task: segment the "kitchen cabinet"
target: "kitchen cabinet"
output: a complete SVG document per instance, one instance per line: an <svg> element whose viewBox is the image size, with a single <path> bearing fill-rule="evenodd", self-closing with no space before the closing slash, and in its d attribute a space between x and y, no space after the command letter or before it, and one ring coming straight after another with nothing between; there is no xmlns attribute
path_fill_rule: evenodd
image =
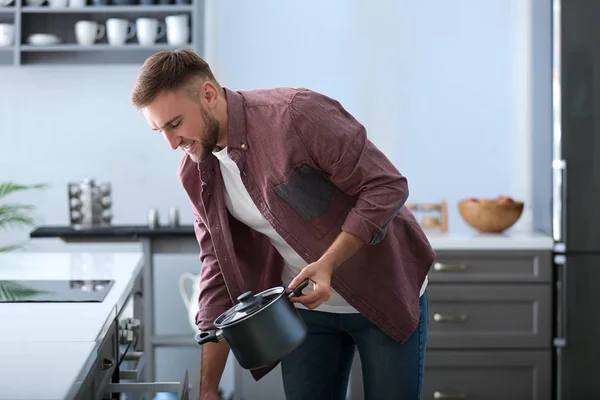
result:
<svg viewBox="0 0 600 400"><path fill-rule="evenodd" d="M112 65L141 64L149 56L161 50L181 48L189 48L195 51L200 51L203 25L200 21L202 17L203 0L195 0L190 4L157 4L138 4L139 0L132 1L106 0L107 5L99 5L105 1L97 0L80 0L86 5L78 7L70 5L69 0L53 0L64 2L64 6L48 5L49 0L45 0L41 5L29 5L23 0L15 0L10 6L0 7L0 24L13 24L15 33L13 45L0 47L0 66L5 65L21 66L26 65ZM112 45L108 43L106 21L110 18L124 18L135 26L137 18L146 18L157 19L165 32L165 18L172 15L187 15L189 19L189 42L181 45L168 44L166 36L162 36L150 45L142 45L138 42L137 35L133 35L124 45ZM79 21L93 21L99 24L103 35L92 44L88 45L78 44L75 37L75 24ZM49 34L59 38L61 42L31 42L29 39L32 34ZM128 3L133 5L113 5L113 1L121 3Z"/></svg>
<svg viewBox="0 0 600 400"><path fill-rule="evenodd" d="M189 390L194 389L194 376L183 368L171 382L149 378L142 373L148 364L146 355L149 350L143 339L146 331L144 300L146 296L143 270L144 260L142 254L137 252L99 253L68 252L9 252L0 254L0 282L6 293L21 293L4 298L0 303L0 321L11 321L10 329L0 330L0 399L23 400L88 400L116 398L119 393L131 394L140 399L149 399L161 392L176 393L181 400L189 398ZM43 296L51 293L52 302ZM31 382L43 382L43 385L32 385ZM14 287L27 289L16 292ZM20 297L30 297L23 302ZM27 281L37 282L28 286Z"/></svg>
<svg viewBox="0 0 600 400"><path fill-rule="evenodd" d="M541 400L551 398L552 310L552 266L551 251L506 250L502 251L439 251L434 265L429 276L429 331L423 392L423 399L465 399L469 398Z"/></svg>
<svg viewBox="0 0 600 400"><path fill-rule="evenodd" d="M132 287L125 305L110 324L98 349L93 365L79 385L74 400L101 400L117 395L126 394L135 398L152 398L158 393L162 392L177 393L177 400L188 400L190 395L190 380L186 369L178 382L149 382L144 380L142 372L145 365L144 348L141 334L144 328L143 319L143 305L141 301L143 294L143 284L141 274Z"/></svg>
<svg viewBox="0 0 600 400"><path fill-rule="evenodd" d="M438 256L429 274L429 330L423 398L487 399L504 398L529 400L550 398L551 366L552 299L553 295L551 258L553 242L551 237L541 234L508 232L500 235L443 234L427 236ZM185 311L178 315L181 331L176 334L172 323L156 305L157 298L176 284L175 276L185 269L197 273L195 265L183 266L181 259L163 270L178 272L169 279L155 268L154 259L163 254L190 254L196 257L199 251L191 226L183 226L176 229L163 228L153 231L145 227L113 227L79 232L69 227L40 227L30 235L34 238L60 237L64 241L140 241L143 245L145 259L144 274L150 284L145 289L144 305L150 311L144 317L146 333L143 339L148 362L145 379L155 380L154 365L156 347L179 347L199 356L201 349L191 338ZM279 368L257 382L230 357L232 389L236 400L282 400L283 390ZM356 355L349 386L349 400L363 400L360 358ZM164 296L159 303L171 303Z"/></svg>

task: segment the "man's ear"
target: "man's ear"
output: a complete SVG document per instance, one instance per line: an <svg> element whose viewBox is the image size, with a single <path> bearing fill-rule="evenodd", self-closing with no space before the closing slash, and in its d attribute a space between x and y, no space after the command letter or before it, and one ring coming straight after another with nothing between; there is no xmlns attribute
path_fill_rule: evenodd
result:
<svg viewBox="0 0 600 400"><path fill-rule="evenodd" d="M200 89L200 97L208 108L214 108L217 104L219 93L217 88L213 82L209 81L206 81L201 84Z"/></svg>

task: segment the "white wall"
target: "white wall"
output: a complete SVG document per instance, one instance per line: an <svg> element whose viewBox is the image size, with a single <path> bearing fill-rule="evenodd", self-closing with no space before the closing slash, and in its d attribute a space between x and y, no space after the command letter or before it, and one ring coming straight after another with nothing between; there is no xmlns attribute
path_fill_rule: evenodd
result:
<svg viewBox="0 0 600 400"><path fill-rule="evenodd" d="M338 99L368 127L370 135L409 179L412 201L449 200L451 230L467 230L456 211L456 200L466 196L493 196L502 193L529 200L531 183L531 54L549 51L539 39L532 49L530 2L499 0L429 0L424 2L381 0L377 3L355 0L306 1L297 3L268 0L208 2L206 56L224 85L237 90L282 85L311 87ZM149 130L141 115L129 105L129 95L138 67L58 67L2 68L0 106L0 161L0 178L26 182L49 182L53 187L29 199L38 205L44 224L67 224L66 182L90 176L114 184L114 224L145 223L148 210L158 206L164 218L170 206L180 207L183 222L190 222L186 197L175 178L175 168L179 155L169 149L160 137ZM25 231L0 232L0 241L27 238ZM543 120L543 110L537 112L538 119Z"/></svg>
<svg viewBox="0 0 600 400"><path fill-rule="evenodd" d="M470 231L457 214L456 203L462 197L509 195L531 203L531 74L531 2L523 0L430 0L418 2L407 0L381 0L374 2L355 0L308 1L291 3L269 0L213 2L207 13L209 19L206 56L225 86L241 89L275 86L305 86L325 93L340 100L368 129L372 140L381 147L408 179L413 201L437 201L443 198L449 200L451 230ZM520 222L520 228L528 228L530 221L529 208Z"/></svg>
<svg viewBox="0 0 600 400"><path fill-rule="evenodd" d="M20 183L44 182L52 185L47 190L15 196L14 200L23 200L37 205L41 224L68 224L67 182L89 177L112 182L114 224L145 224L149 208L158 208L165 219L170 206L180 207L183 222L191 223L187 198L176 178L176 170L180 153L171 150L160 135L150 130L142 116L130 104L129 96L139 67L32 67L23 69L7 68L1 69L2 91L0 98L0 163L0 181L13 180ZM0 243L19 241L27 238L27 231L12 230L0 233ZM43 242L34 244L38 249L54 249L58 242Z"/></svg>

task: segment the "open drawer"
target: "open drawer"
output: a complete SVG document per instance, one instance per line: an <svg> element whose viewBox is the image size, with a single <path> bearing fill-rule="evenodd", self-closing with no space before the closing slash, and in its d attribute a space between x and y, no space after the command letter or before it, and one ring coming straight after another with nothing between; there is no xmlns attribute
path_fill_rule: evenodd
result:
<svg viewBox="0 0 600 400"><path fill-rule="evenodd" d="M139 395L153 395L148 398L153 398L156 393L164 392L177 393L177 400L189 400L189 382L188 371L186 370L180 382L138 382L116 383L110 383L106 389L106 394L126 394L128 398L132 398L145 397Z"/></svg>
<svg viewBox="0 0 600 400"><path fill-rule="evenodd" d="M190 386L189 381L188 370L184 371L182 379L178 382L148 382L142 381L142 374L145 363L144 353L140 351L126 351L123 356L119 367L115 373L118 377L118 383L115 375L112 382L108 384L104 390L104 397L111 396L117 394L125 394L127 399L139 399L137 398L149 399L154 398L156 394L162 392L177 393L177 400L187 400L189 397L189 392Z"/></svg>

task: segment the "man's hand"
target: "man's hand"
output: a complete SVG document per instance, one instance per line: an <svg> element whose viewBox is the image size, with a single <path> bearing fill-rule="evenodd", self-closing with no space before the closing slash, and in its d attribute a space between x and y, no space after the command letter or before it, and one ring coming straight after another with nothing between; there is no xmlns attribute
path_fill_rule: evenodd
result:
<svg viewBox="0 0 600 400"><path fill-rule="evenodd" d="M313 291L306 295L292 297L291 300L302 304L310 309L314 309L330 298L330 287L331 277L335 268L335 266L323 259L321 259L304 267L301 271L292 281L289 286L290 289L293 289L299 285L304 279L309 278L313 284Z"/></svg>
<svg viewBox="0 0 600 400"><path fill-rule="evenodd" d="M292 297L292 301L301 303L310 309L314 309L330 298L330 286L331 278L335 270L365 245L363 241L356 236L346 232L341 232L332 244L319 260L304 267L301 271L292 281L289 286L290 290L296 288L304 279L309 278L313 283L313 292L306 295Z"/></svg>

